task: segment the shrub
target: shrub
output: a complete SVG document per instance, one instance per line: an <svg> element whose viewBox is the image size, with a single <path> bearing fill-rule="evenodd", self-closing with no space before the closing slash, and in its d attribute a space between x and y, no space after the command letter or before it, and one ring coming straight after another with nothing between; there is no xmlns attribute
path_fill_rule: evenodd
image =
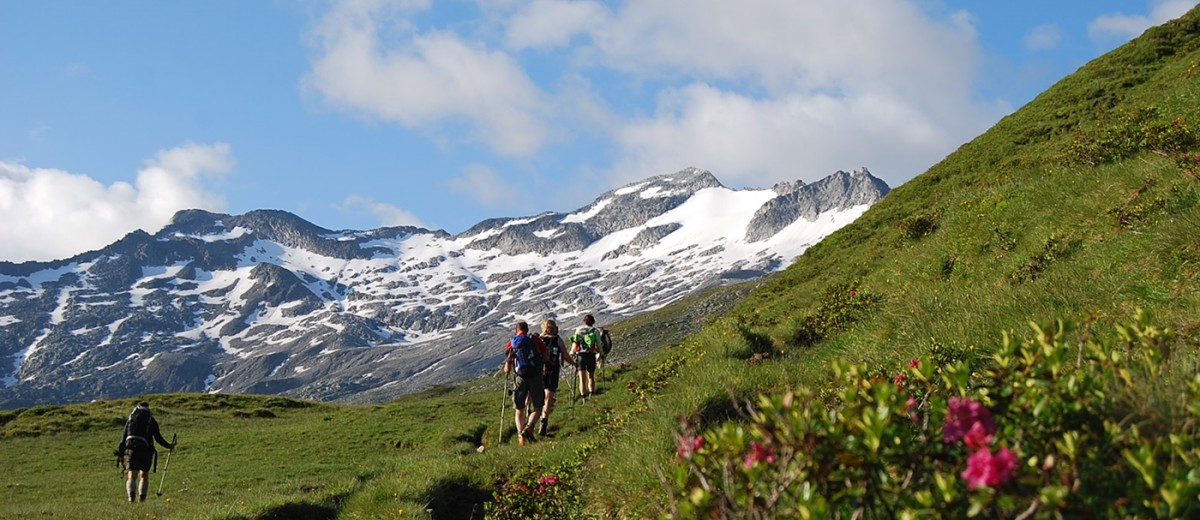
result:
<svg viewBox="0 0 1200 520"><path fill-rule="evenodd" d="M494 501L485 504L485 511L488 518L504 519L553 518L575 518L579 516L581 500L579 491L574 478L575 470L571 468L547 471L539 465L531 464L516 473L494 493Z"/></svg>
<svg viewBox="0 0 1200 520"><path fill-rule="evenodd" d="M836 400L830 405L805 388L760 398L748 424L725 424L700 433L686 427L679 433L670 515L684 518L839 517L897 518L934 517L1195 517L1200 514L1200 448L1196 419L1200 419L1200 375L1188 382L1181 394L1146 403L1147 387L1161 388L1172 331L1154 327L1141 312L1133 323L1116 327L1115 339L1068 345L1066 324L1032 325L1031 337L1018 341L1006 335L987 367L974 372L961 360L939 370L930 360L914 360L891 379L871 381L858 366L834 362Z"/></svg>
<svg viewBox="0 0 1200 520"><path fill-rule="evenodd" d="M797 346L811 346L832 334L843 330L880 305L884 298L871 292L845 284L835 284L827 289L820 306L815 312L800 319L791 332L790 343Z"/></svg>
<svg viewBox="0 0 1200 520"><path fill-rule="evenodd" d="M922 213L908 216L897 225L901 235L901 242L914 243L931 234L939 227L937 221L939 217L938 213L934 212L932 213Z"/></svg>

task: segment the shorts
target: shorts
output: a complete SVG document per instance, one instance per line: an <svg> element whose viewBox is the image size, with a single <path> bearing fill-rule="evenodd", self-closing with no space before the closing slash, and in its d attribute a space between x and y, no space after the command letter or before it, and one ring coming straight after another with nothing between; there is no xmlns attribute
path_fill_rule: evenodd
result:
<svg viewBox="0 0 1200 520"><path fill-rule="evenodd" d="M136 450L126 450L127 469L131 471L139 471L150 472L155 454L154 450L142 449Z"/></svg>
<svg viewBox="0 0 1200 520"><path fill-rule="evenodd" d="M590 372L594 373L596 371L597 361L597 356L595 352L582 352L578 354L578 359L579 369L586 372Z"/></svg>
<svg viewBox="0 0 1200 520"><path fill-rule="evenodd" d="M558 391L560 379L560 368L556 367L548 370L543 376L544 391L556 392Z"/></svg>
<svg viewBox="0 0 1200 520"><path fill-rule="evenodd" d="M513 396L514 408L519 409L524 408L527 400L532 402L533 409L539 410L544 407L544 389L543 380L540 373L530 377L523 377L517 374L516 381L516 386Z"/></svg>

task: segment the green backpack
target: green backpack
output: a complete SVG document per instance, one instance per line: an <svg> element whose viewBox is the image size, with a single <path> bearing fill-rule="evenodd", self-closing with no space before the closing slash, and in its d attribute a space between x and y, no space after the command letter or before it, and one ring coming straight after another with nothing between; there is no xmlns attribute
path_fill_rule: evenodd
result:
<svg viewBox="0 0 1200 520"><path fill-rule="evenodd" d="M585 327L579 327L571 338L571 342L575 345L576 351L580 353L595 353L599 347L601 342L599 332L593 327Z"/></svg>

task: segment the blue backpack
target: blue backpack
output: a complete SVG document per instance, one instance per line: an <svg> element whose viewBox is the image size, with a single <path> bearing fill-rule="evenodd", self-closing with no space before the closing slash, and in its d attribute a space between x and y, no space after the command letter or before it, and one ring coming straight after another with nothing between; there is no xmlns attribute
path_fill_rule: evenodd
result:
<svg viewBox="0 0 1200 520"><path fill-rule="evenodd" d="M529 335L519 335L513 337L511 341L511 347L516 363L516 370L518 375L525 377L542 371L543 365L543 361L537 349L535 341Z"/></svg>

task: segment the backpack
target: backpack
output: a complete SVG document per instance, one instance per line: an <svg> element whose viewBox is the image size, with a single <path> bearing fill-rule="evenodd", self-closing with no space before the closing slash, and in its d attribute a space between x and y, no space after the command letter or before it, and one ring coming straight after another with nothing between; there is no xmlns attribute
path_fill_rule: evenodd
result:
<svg viewBox="0 0 1200 520"><path fill-rule="evenodd" d="M126 449L135 450L141 450L151 448L150 437L150 425L152 416L149 408L137 407L131 413L127 421L125 430L126 434L125 441L125 445Z"/></svg>
<svg viewBox="0 0 1200 520"><path fill-rule="evenodd" d="M559 338L557 334L543 336L543 341L546 345L549 353L549 358L546 362L546 366L552 369L558 368L561 362L561 351L559 347Z"/></svg>
<svg viewBox="0 0 1200 520"><path fill-rule="evenodd" d="M612 341L611 337L609 333L606 329L602 329L600 337L601 348L601 352L603 356L607 356L611 352L612 348Z"/></svg>
<svg viewBox="0 0 1200 520"><path fill-rule="evenodd" d="M576 334L572 336L571 340L575 347L577 352L584 353L594 353L599 348L600 340L600 335L594 327L581 327L576 330Z"/></svg>
<svg viewBox="0 0 1200 520"><path fill-rule="evenodd" d="M516 363L516 368L517 374L524 377L542 371L543 362L537 349L535 341L530 335L517 335L512 338L510 344Z"/></svg>

